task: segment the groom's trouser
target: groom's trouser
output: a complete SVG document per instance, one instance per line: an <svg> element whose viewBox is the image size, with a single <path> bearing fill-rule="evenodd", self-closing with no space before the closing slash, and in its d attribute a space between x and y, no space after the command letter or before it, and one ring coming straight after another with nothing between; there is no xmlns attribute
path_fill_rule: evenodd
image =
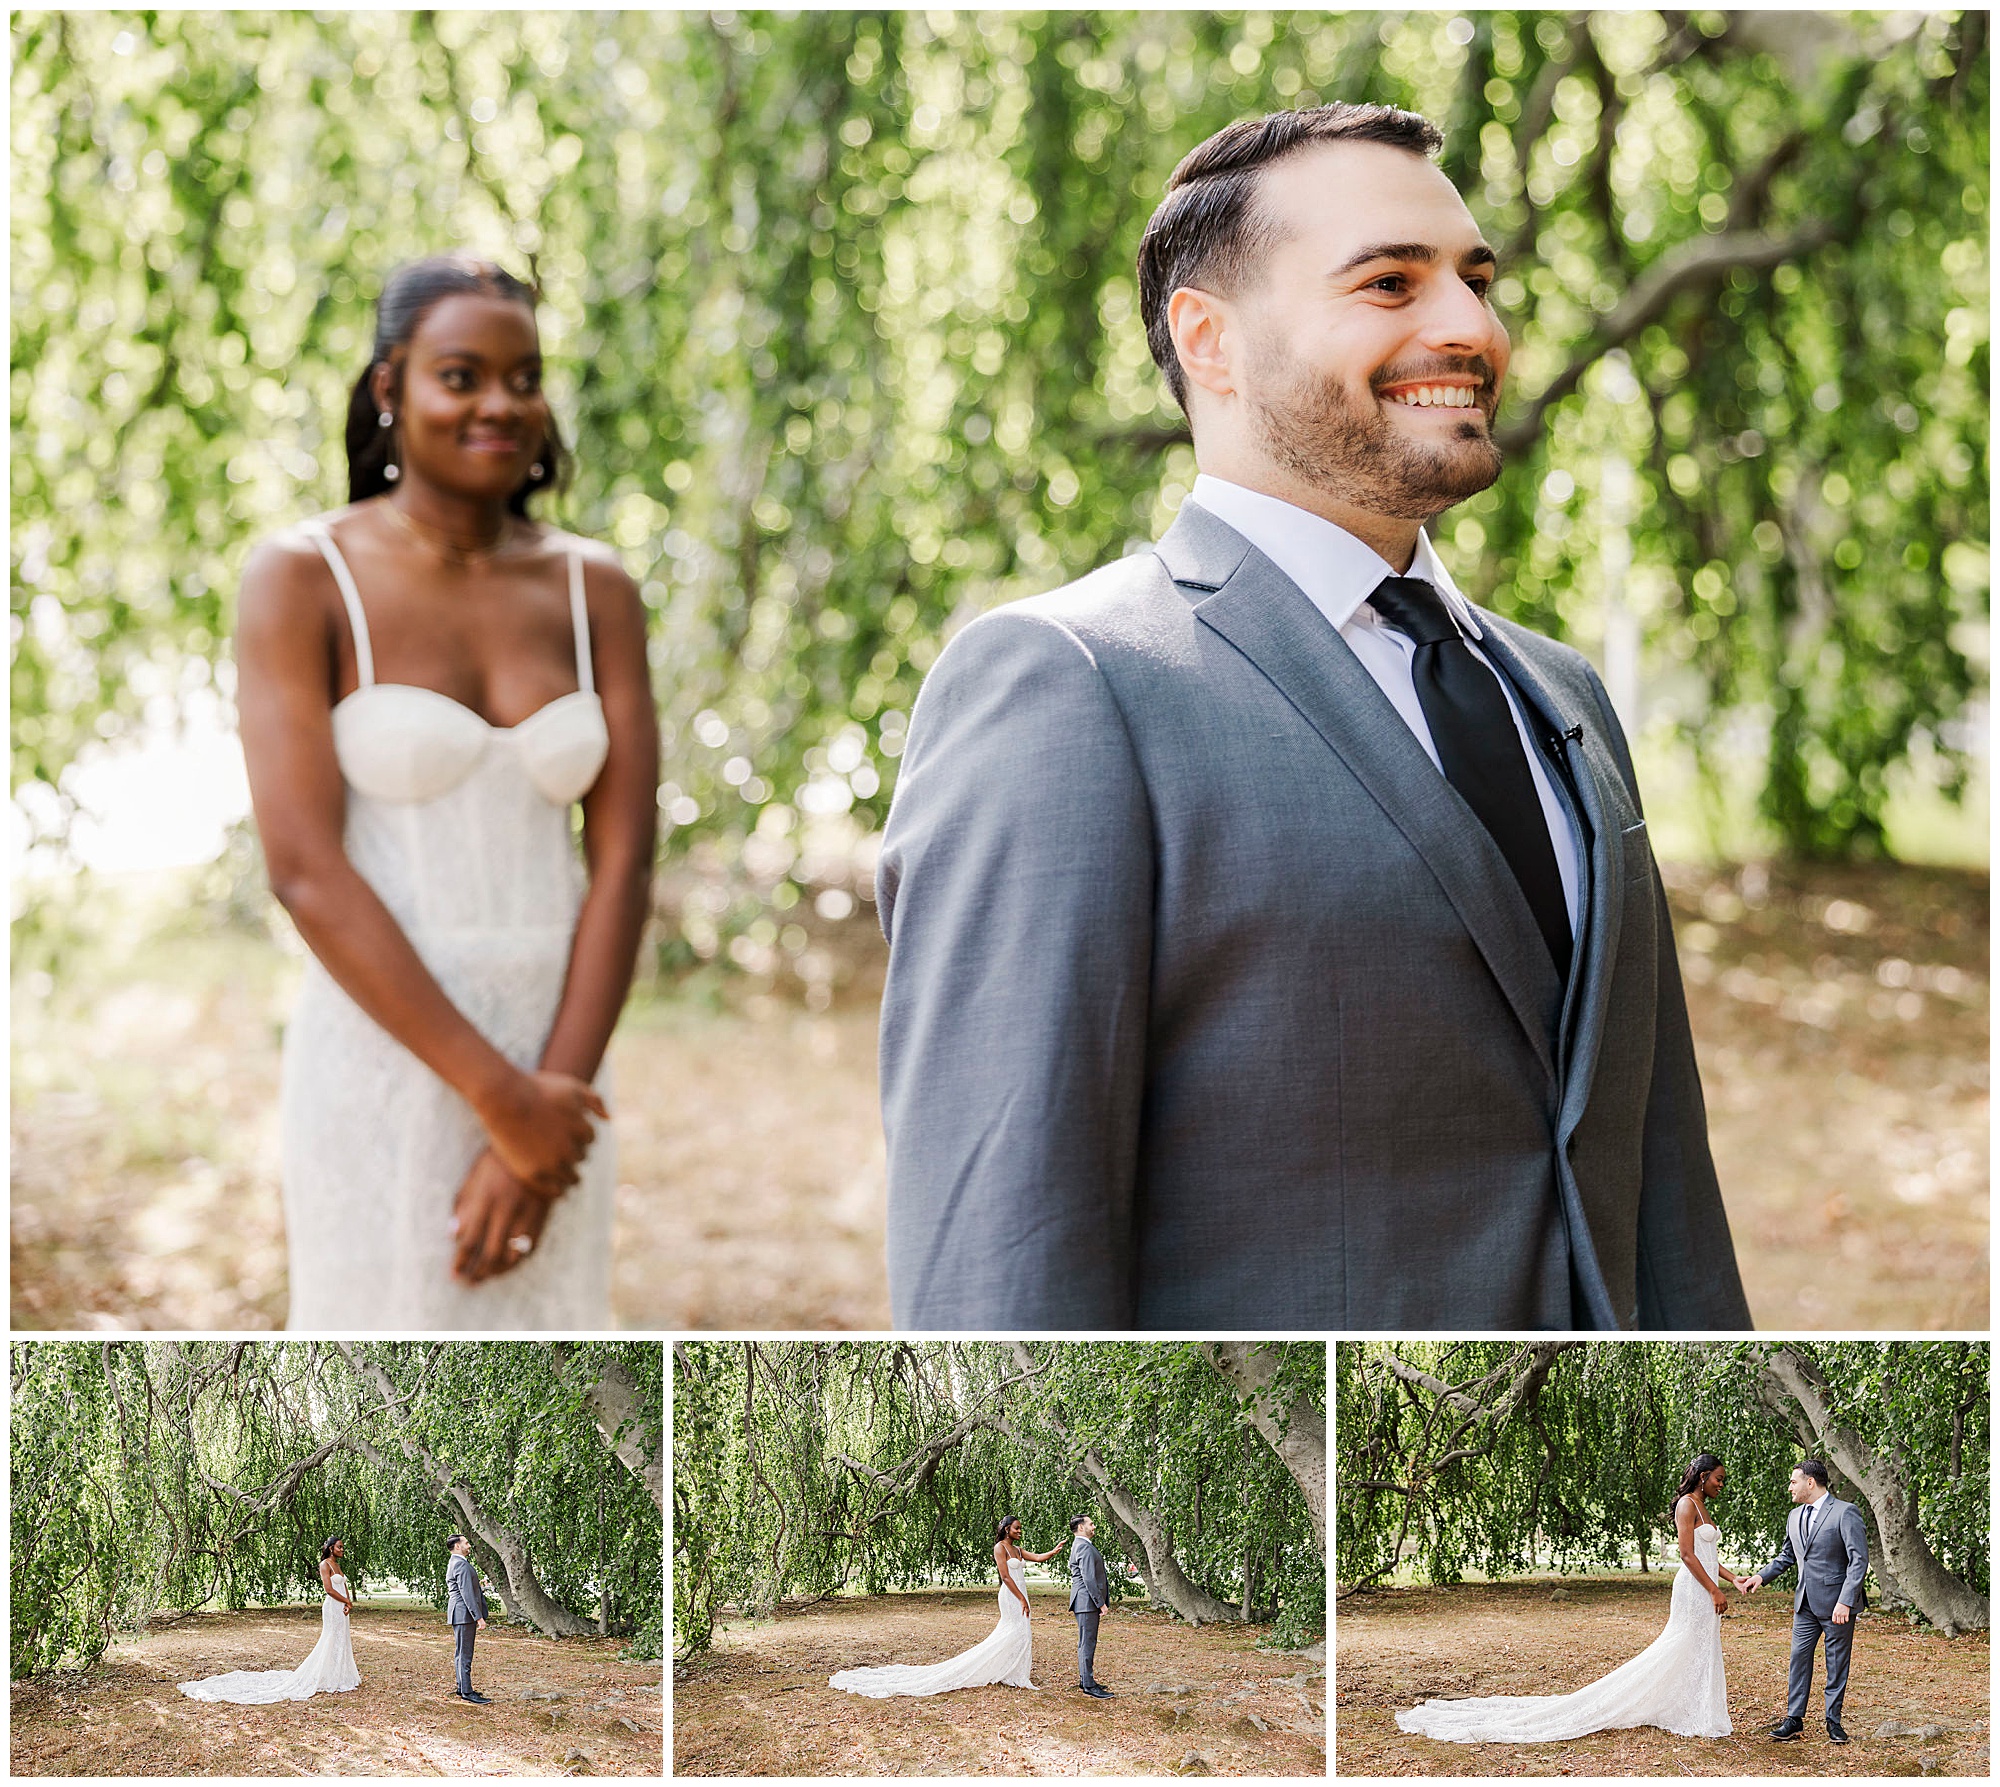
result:
<svg viewBox="0 0 2000 1787"><path fill-rule="evenodd" d="M1101 1609L1074 1609L1078 1627L1079 1686L1086 1687L1094 1685L1093 1669Z"/></svg>
<svg viewBox="0 0 2000 1787"><path fill-rule="evenodd" d="M1839 1724L1847 1680L1854 1623L1852 1613L1847 1623L1835 1625L1830 1618L1822 1619L1802 1603L1796 1607L1789 1667L1787 1717L1803 1721L1806 1715L1811 1691L1815 1649L1823 1639L1825 1647L1825 1717Z"/></svg>
<svg viewBox="0 0 2000 1787"><path fill-rule="evenodd" d="M458 1692L469 1695L472 1691L471 1672L477 1628L475 1623L469 1621L454 1625L456 1671Z"/></svg>

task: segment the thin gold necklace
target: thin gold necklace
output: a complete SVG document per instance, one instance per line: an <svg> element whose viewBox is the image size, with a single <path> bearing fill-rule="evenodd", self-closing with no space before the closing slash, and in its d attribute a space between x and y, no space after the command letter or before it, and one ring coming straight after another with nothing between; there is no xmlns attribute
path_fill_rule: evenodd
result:
<svg viewBox="0 0 2000 1787"><path fill-rule="evenodd" d="M500 531L491 542L477 547L465 547L415 520L390 498L384 498L384 505L392 520L414 539L437 553L449 562L468 567L482 565L495 557L509 541L510 531L504 518Z"/></svg>

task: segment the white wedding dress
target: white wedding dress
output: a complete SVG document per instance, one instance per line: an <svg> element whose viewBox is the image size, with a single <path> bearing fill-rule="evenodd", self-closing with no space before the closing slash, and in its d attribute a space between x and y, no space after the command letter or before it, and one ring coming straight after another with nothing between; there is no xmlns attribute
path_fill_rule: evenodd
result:
<svg viewBox="0 0 2000 1787"><path fill-rule="evenodd" d="M361 1679L353 1656L348 1612L343 1602L328 1594L323 1601L321 1636L313 1651L296 1669L288 1671L238 1671L178 1685L181 1693L195 1700L257 1705L305 1699L321 1693L347 1692L358 1688ZM337 1571L332 1578L343 1595L348 1593L347 1579Z"/></svg>
<svg viewBox="0 0 2000 1787"><path fill-rule="evenodd" d="M346 789L345 849L452 1002L509 1060L535 1067L558 1009L586 878L572 830L572 806L593 786L608 754L608 732L593 681L580 556L573 542L568 567L579 688L505 730L433 689L376 681L366 614L349 568L323 522L306 525L335 577L353 630L359 685L332 712L334 747ZM290 1272L289 1330L584 1330L608 1328L615 1145L602 1120L578 1181L553 1206L535 1250L524 1262L476 1287L453 1278L452 1200L487 1139L466 1102L355 1005L316 961L310 960L285 1042L281 1106L282 1177Z"/></svg>
<svg viewBox="0 0 2000 1787"><path fill-rule="evenodd" d="M977 1645L955 1657L933 1665L895 1665L839 1671L830 1678L830 1687L871 1698L930 1695L996 1683L1031 1689L1032 1633L1029 1617L1014 1593L1003 1584L999 1590L999 1621L994 1631ZM1025 1589L1025 1563L1017 1558L1009 1562L1014 1581Z"/></svg>
<svg viewBox="0 0 2000 1787"><path fill-rule="evenodd" d="M1683 1567L1673 1583L1668 1624L1650 1646L1604 1678L1563 1696L1506 1696L1431 1701L1395 1717L1401 1730L1453 1743L1532 1742L1568 1739L1603 1730L1653 1725L1684 1737L1730 1736L1719 1616L1706 1589ZM1718 1581L1718 1528L1704 1524L1694 1530L1695 1553L1712 1580Z"/></svg>

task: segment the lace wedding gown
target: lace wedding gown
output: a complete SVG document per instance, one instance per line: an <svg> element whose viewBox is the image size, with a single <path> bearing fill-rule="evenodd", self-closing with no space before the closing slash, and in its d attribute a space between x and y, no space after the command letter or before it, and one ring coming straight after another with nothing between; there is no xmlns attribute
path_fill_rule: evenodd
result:
<svg viewBox="0 0 2000 1787"><path fill-rule="evenodd" d="M1453 1743L1528 1742L1569 1739L1602 1730L1654 1725L1681 1736L1718 1737L1731 1735L1718 1614L1706 1589L1683 1567L1673 1583L1668 1624L1648 1648L1600 1680L1563 1696L1508 1696L1431 1701L1395 1717L1401 1730ZM1712 1580L1718 1580L1718 1528L1705 1524L1694 1529L1695 1553Z"/></svg>
<svg viewBox="0 0 2000 1787"><path fill-rule="evenodd" d="M1029 1617L1014 1593L1003 1584L999 1590L999 1624L984 1641L957 1656L931 1666L901 1665L845 1670L830 1677L830 1687L868 1697L925 1696L990 1684L1006 1684L1031 1689L1032 1633ZM1025 1563L1017 1558L1009 1561L1014 1581L1025 1589Z"/></svg>
<svg viewBox="0 0 2000 1787"><path fill-rule="evenodd" d="M580 554L571 544L569 582L579 687L511 728L496 728L470 709L429 688L376 681L366 616L351 573L324 522L306 528L334 573L353 632L360 686L333 709L334 748L346 788L345 850L456 1007L517 1066L535 1067L561 997L586 877L571 830L571 807L594 783L608 754L608 732L594 688ZM486 1139L470 1106L355 1005L316 961L310 960L285 1042L281 1104L282 1183L288 1235L291 1330L608 1329L615 1147L603 1121L576 1183L554 1204L534 1252L519 1265L477 1287L453 1279L452 1201Z"/></svg>
<svg viewBox="0 0 2000 1787"><path fill-rule="evenodd" d="M257 1705L304 1699L323 1693L345 1692L358 1688L361 1679L353 1656L348 1612L343 1602L328 1594L323 1601L321 1638L306 1660L292 1671L237 1671L178 1685L181 1693L195 1700ZM343 1595L348 1593L347 1579L337 1571L332 1578Z"/></svg>

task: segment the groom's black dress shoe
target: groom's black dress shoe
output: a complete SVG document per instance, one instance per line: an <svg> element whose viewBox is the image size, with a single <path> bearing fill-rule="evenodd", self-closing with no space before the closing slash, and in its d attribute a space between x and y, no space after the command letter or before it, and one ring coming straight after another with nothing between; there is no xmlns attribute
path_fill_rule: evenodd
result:
<svg viewBox="0 0 2000 1787"><path fill-rule="evenodd" d="M1802 1737L1804 1728L1803 1721L1788 1717L1772 1728L1771 1739L1777 1742L1799 1741Z"/></svg>
<svg viewBox="0 0 2000 1787"><path fill-rule="evenodd" d="M1826 1723L1827 1734L1830 1742L1839 1745L1844 1745L1850 1742L1849 1736L1839 1722L1829 1719Z"/></svg>
<svg viewBox="0 0 2000 1787"><path fill-rule="evenodd" d="M1081 1690L1091 1697L1100 1698L1113 1698L1109 1691L1096 1684L1092 1684Z"/></svg>

